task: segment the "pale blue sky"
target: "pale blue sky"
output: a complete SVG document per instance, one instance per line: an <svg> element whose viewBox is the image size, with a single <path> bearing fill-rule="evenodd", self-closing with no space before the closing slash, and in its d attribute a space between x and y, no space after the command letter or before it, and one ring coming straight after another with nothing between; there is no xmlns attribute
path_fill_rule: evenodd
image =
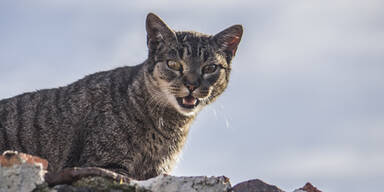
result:
<svg viewBox="0 0 384 192"><path fill-rule="evenodd" d="M1 0L0 5L0 99L14 96L23 92L66 85L88 74L125 65L135 65L145 60L147 52L145 41L145 17L148 12L155 12L176 30L194 30L205 33L214 34L233 24L244 24L244 35L235 59L229 88L215 103L201 112L193 125L181 159L173 173L177 175L227 175L234 184L248 179L259 178L289 191L304 185L307 180L326 192L381 191L384 175L384 0L344 0L334 1L294 0L290 1L278 0L183 1L171 0L164 1L82 0Z"/></svg>

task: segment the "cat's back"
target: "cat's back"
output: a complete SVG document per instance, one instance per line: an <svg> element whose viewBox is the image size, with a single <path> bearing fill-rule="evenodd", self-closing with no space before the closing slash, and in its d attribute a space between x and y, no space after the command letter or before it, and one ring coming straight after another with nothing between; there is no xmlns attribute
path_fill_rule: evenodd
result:
<svg viewBox="0 0 384 192"><path fill-rule="evenodd" d="M77 102L86 102L92 99L91 95L97 95L97 91L103 94L106 94L105 90L116 88L121 92L125 92L137 75L142 67L142 65L138 65L134 66L130 66L122 67L107 71L103 71L91 74L68 85L55 88L43 89L31 92L27 92L10 98L0 99L0 123L5 121L10 118L4 118L12 111L17 111L21 113L25 110L25 112L33 111L32 109L37 107L37 105L48 105L47 108L62 108L64 103L78 104Z"/></svg>

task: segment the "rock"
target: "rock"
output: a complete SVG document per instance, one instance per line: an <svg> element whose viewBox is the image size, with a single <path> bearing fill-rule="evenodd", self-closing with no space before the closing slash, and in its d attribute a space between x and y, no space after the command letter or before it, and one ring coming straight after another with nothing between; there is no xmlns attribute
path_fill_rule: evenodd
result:
<svg viewBox="0 0 384 192"><path fill-rule="evenodd" d="M43 159L39 157L33 156L28 154L22 153L15 151L5 151L0 157L0 165L3 167L9 167L15 164L20 164L24 163L33 164L41 164L43 169L46 170L47 170L48 164L47 160Z"/></svg>
<svg viewBox="0 0 384 192"><path fill-rule="evenodd" d="M178 177L166 175L160 175L160 176L144 181L140 181L132 180L128 183L123 183L102 177L91 177L83 178L75 182L70 185L67 184L63 185L57 185L50 189L47 185L36 190L33 192L68 192L66 191L75 192L105 192L103 191L126 192L181 192L228 192L232 189L229 180L225 176L219 177L207 177L203 176L193 177Z"/></svg>
<svg viewBox="0 0 384 192"><path fill-rule="evenodd" d="M295 192L322 192L319 190L310 183L308 183L310 182L306 183L304 187L301 188L294 191Z"/></svg>
<svg viewBox="0 0 384 192"><path fill-rule="evenodd" d="M154 178L148 180L142 181L131 181L139 186L152 191L161 192L176 192L180 191L187 192L226 192L231 190L231 185L228 178L223 176L219 177L208 177L204 176L192 177L178 177L167 175L161 175Z"/></svg>
<svg viewBox="0 0 384 192"><path fill-rule="evenodd" d="M162 175L143 181L138 181L116 173L96 167L74 168L64 169L62 175L54 173L50 175L58 175L59 182L50 182L49 179L44 180L44 176L47 172L48 162L44 159L26 154L13 151L6 151L0 157L0 192L71 192L102 192L106 191L123 192L221 192L285 192L274 185L269 184L257 179L248 181L237 184L232 188L228 178L224 176L218 177L208 177L204 176L190 177L179 177L167 175ZM308 182L304 187L296 190L293 192L322 192ZM60 180L61 175L64 179Z"/></svg>
<svg viewBox="0 0 384 192"><path fill-rule="evenodd" d="M235 192L284 192L284 191L273 185L268 184L258 179L253 179L255 180L249 180L238 184L233 187L232 190Z"/></svg>
<svg viewBox="0 0 384 192"><path fill-rule="evenodd" d="M27 192L31 191L44 182L44 176L48 164L46 160L26 154L13 151L5 151L0 157L0 192Z"/></svg>

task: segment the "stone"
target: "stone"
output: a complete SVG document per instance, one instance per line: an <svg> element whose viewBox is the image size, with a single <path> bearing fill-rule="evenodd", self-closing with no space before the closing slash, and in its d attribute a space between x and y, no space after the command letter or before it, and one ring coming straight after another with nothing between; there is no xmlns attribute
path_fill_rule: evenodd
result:
<svg viewBox="0 0 384 192"><path fill-rule="evenodd" d="M309 182L307 183L301 188L294 191L295 192L322 192L319 190L310 183Z"/></svg>
<svg viewBox="0 0 384 192"><path fill-rule="evenodd" d="M255 180L250 180L243 182L240 183L234 186L232 189L235 192L284 192L284 191L273 185L268 184L258 179L253 179Z"/></svg>
<svg viewBox="0 0 384 192"><path fill-rule="evenodd" d="M204 176L190 177L179 177L167 175L161 175L154 178L143 181L132 181L130 182L151 191L162 192L175 192L179 191L188 192L227 192L231 190L231 185L228 178L224 176L218 177L208 177Z"/></svg>
<svg viewBox="0 0 384 192"><path fill-rule="evenodd" d="M127 183L115 181L109 178L99 177L88 177L82 178L75 182L71 184L57 185L50 189L47 185L36 190L33 192L65 192L69 191L74 192L102 192L106 191L123 192L195 192L227 192L231 191L231 186L228 178L224 177L207 177L203 176L193 177L180 177L165 175L161 175L154 178L148 180L140 181L135 180L131 180Z"/></svg>
<svg viewBox="0 0 384 192"><path fill-rule="evenodd" d="M39 157L33 156L28 154L22 153L15 151L5 151L0 157L0 166L7 167L11 166L15 164L27 163L30 164L41 164L43 169L46 170L47 170L48 165L48 161Z"/></svg>
<svg viewBox="0 0 384 192"><path fill-rule="evenodd" d="M43 159L22 153L19 153L15 151L5 151L0 157L0 192L28 192L34 190L38 185L43 184L44 180L44 176L48 165L47 161Z"/></svg>

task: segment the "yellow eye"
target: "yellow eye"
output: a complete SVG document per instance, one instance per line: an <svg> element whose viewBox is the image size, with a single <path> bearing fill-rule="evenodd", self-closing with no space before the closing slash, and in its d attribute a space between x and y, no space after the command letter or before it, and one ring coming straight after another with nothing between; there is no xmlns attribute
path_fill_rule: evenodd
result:
<svg viewBox="0 0 384 192"><path fill-rule="evenodd" d="M182 67L180 63L175 61L170 60L167 62L167 66L173 70L178 71L182 71Z"/></svg>
<svg viewBox="0 0 384 192"><path fill-rule="evenodd" d="M207 65L203 67L203 73L206 74L212 73L216 71L217 67L217 65L215 64L209 64L211 65Z"/></svg>

